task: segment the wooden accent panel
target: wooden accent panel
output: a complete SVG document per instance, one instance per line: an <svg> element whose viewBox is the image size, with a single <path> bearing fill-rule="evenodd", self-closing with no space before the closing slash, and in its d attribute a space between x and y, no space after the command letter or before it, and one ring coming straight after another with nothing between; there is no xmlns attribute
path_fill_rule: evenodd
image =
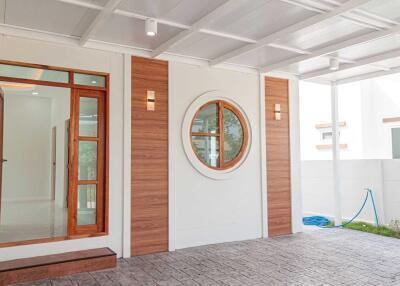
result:
<svg viewBox="0 0 400 286"><path fill-rule="evenodd" d="M388 118L383 118L382 121L384 123L393 123L400 122L400 117L386 117Z"/></svg>
<svg viewBox="0 0 400 286"><path fill-rule="evenodd" d="M164 61L133 57L132 62L132 161L132 209L131 242L131 252L132 256L168 251L168 63ZM155 91L155 111L146 111L146 98L147 90Z"/></svg>
<svg viewBox="0 0 400 286"><path fill-rule="evenodd" d="M289 105L288 80L269 77L265 77L265 91L266 101L265 105L266 123L266 137L267 159L267 188L268 210L268 230L269 236L283 235L292 233L291 206L291 187L290 164L290 145L289 122ZM280 104L281 108L281 120L275 120L275 116L274 112L275 104Z"/></svg>
<svg viewBox="0 0 400 286"><path fill-rule="evenodd" d="M107 248L101 248L97 249L87 250L59 254L36 257L32 258L20 259L10 261L0 262L0 286L32 281L83 272L93 271L116 267L116 254L111 250Z"/></svg>
<svg viewBox="0 0 400 286"><path fill-rule="evenodd" d="M330 150L334 147L333 146L332 144L320 144L315 147L319 150ZM347 149L348 147L348 145L346 144L339 144L339 148L342 149Z"/></svg>
<svg viewBox="0 0 400 286"><path fill-rule="evenodd" d="M316 124L315 127L317 129L332 128L332 124L330 123L323 123L321 124ZM341 127L346 127L347 125L347 123L343 121L344 122L338 122L338 126Z"/></svg>

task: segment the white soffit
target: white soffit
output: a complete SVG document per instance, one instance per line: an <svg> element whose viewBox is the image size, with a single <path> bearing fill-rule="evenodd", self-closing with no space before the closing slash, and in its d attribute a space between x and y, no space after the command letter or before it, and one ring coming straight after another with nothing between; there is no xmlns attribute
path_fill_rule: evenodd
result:
<svg viewBox="0 0 400 286"><path fill-rule="evenodd" d="M118 8L124 10L145 15L149 17L160 18L180 23L187 25L191 25L199 19L211 12L226 2L226 0L124 0Z"/></svg>
<svg viewBox="0 0 400 286"><path fill-rule="evenodd" d="M317 13L305 10L303 8L274 0L254 0L250 1L247 1L246 5L237 8L222 16L217 20L210 24L207 28L214 30L249 38L256 40L280 30L286 27L316 15ZM285 17L277 17L277 15L285 15Z"/></svg>
<svg viewBox="0 0 400 286"><path fill-rule="evenodd" d="M267 46L266 46L259 49L257 49L246 54L229 60L229 63L244 65L257 67L261 67L266 65L277 60L282 60L293 56L298 54L288 51Z"/></svg>
<svg viewBox="0 0 400 286"><path fill-rule="evenodd" d="M318 77L326 80L333 81L339 80L359 75L365 74L373 72L380 71L381 70L373 66L361 66L363 67L358 67L351 69L346 70L333 73Z"/></svg>
<svg viewBox="0 0 400 286"><path fill-rule="evenodd" d="M374 0L364 5L364 10L371 12L372 12L383 17L388 18L395 21L400 22L400 1L396 0Z"/></svg>
<svg viewBox="0 0 400 286"><path fill-rule="evenodd" d="M137 47L150 50L154 49L161 44L181 31L183 30L181 29L164 25L158 25L158 33L156 37L148 37L145 33L145 22L136 18L123 17L114 14L110 18L107 25L97 31L93 39L108 42Z"/></svg>
<svg viewBox="0 0 400 286"><path fill-rule="evenodd" d="M328 68L329 58L335 57L356 65L357 61L400 48L400 36L392 35L400 30L400 0L240 0L237 6L233 5L211 17L213 11L227 3L227 0L122 0L110 17L91 34L87 43L87 47L144 55L151 55L158 48L192 26L201 19L205 19L199 29L193 29L189 35L173 45L167 45L161 58L171 54L180 56L184 59L201 59L205 64L209 61L216 63L218 59L231 64L256 68L280 70L295 74L313 73ZM12 35L71 44L79 44L80 39L93 21L110 0L0 0L0 34ZM384 57L384 61L341 71L334 74L321 74L320 78L342 78L346 76L378 70L383 71L397 67L397 59L390 60ZM148 18L155 18L159 21L157 37L146 37L144 30L144 21ZM272 34L265 42L256 43Z"/></svg>
<svg viewBox="0 0 400 286"><path fill-rule="evenodd" d="M231 39L223 38L217 36L200 33L195 33L187 38L186 40L179 43L170 48L169 51L176 54L184 54L189 56L198 58L207 59L217 56L222 53L229 51L233 47L239 47L242 43Z"/></svg>
<svg viewBox="0 0 400 286"><path fill-rule="evenodd" d="M358 45L345 49L339 51L334 54L338 56L345 58L355 59L359 59L367 57L373 55L386 52L400 47L400 35L394 35L386 37L373 41L368 42L364 44Z"/></svg>
<svg viewBox="0 0 400 286"><path fill-rule="evenodd" d="M6 10L5 16L6 24L41 30L74 36L81 36L85 31L97 15L97 11L64 3L58 1L40 0L29 1L23 0L8 0L4 6Z"/></svg>
<svg viewBox="0 0 400 286"><path fill-rule="evenodd" d="M280 40L279 42L293 46L303 49L314 49L320 47L325 46L332 43L344 41L364 34L369 32L368 28L361 27L340 17L336 17L328 20L321 24L306 28L292 34Z"/></svg>

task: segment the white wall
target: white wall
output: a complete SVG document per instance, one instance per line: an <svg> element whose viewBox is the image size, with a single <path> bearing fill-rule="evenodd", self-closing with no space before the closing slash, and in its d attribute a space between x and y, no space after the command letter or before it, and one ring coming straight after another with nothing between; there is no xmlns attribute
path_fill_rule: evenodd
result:
<svg viewBox="0 0 400 286"><path fill-rule="evenodd" d="M121 54L91 50L73 46L69 46L16 38L10 37L0 36L0 57L4 60L10 60L56 66L106 72L111 73L110 82L110 167L110 182L109 187L110 193L109 232L109 236L64 241L41 244L20 246L4 248L0 248L0 260L7 260L25 257L35 256L101 247L110 247L120 256L122 252L122 212L123 208L122 199L122 177L123 153L122 149L123 127L123 57Z"/></svg>
<svg viewBox="0 0 400 286"><path fill-rule="evenodd" d="M173 208L172 228L173 236L171 242L176 249L187 247L229 241L241 240L261 237L262 233L261 186L260 156L259 137L260 130L259 121L259 83L257 74L249 74L219 69L202 67L179 63L171 62L170 67L169 121L170 171L169 175L170 183L170 208ZM210 90L219 90L231 99L240 105L248 117L252 132L252 138L249 155L236 174L232 178L224 180L213 180L199 173L189 162L182 145L182 124L185 113L191 103L200 95Z"/></svg>
<svg viewBox="0 0 400 286"><path fill-rule="evenodd" d="M50 144L51 126L51 99L47 98L32 96L22 96L9 93L5 94L4 107L4 147L3 145L4 158L8 160L3 166L3 185L2 202L13 201L40 200L50 199L50 170L51 166L50 161L51 149Z"/></svg>
<svg viewBox="0 0 400 286"><path fill-rule="evenodd" d="M70 89L61 88L53 90L58 94L54 94L51 101L52 102L51 111L51 128L56 127L56 172L55 177L56 181L55 194L55 202L61 207L66 207L66 202L68 189L67 185L68 177L68 151L65 149L68 149L67 142L68 138L66 136L66 120L70 119Z"/></svg>
<svg viewBox="0 0 400 286"><path fill-rule="evenodd" d="M262 101L264 96L261 90L263 85L257 73L240 72L174 62L170 62L169 122L170 194L169 202L170 214L170 244L172 249L212 243L257 238L263 236L263 222L266 223L265 169L265 160L261 146L264 122ZM123 237L129 238L130 230L130 218L128 209L124 210L123 196L130 193L129 182L123 185L123 174L130 174L130 167L124 159L131 157L123 152L123 128L130 125L130 117L126 109L125 118L123 100L125 95L125 104L129 104L130 86L125 78L130 78L129 58L124 62L124 55L69 46L2 36L0 40L0 54L2 59L64 67L106 72L111 73L110 84L110 183L109 220L110 232L108 236L4 248L0 248L0 261L5 260L107 246L116 251L119 257L122 253ZM192 101L203 93L215 89L221 90L231 99L240 105L248 117L252 132L252 139L248 157L234 176L226 180L215 180L207 178L196 171L189 162L182 146L181 131L182 121L186 110ZM300 221L301 202L295 197L299 195L298 161L297 158L292 171L296 176L292 183L294 192L293 201L295 222ZM291 112L291 126L295 127L297 104L295 99L298 90L296 81L290 83ZM293 159L299 157L297 138L293 138L292 142L297 142L291 150ZM129 242L124 241L124 254L129 254ZM293 128L290 135L297 136L297 128ZM125 208L130 208L130 204L125 202ZM123 221L127 228L122 230ZM129 169L123 171L123 164Z"/></svg>
<svg viewBox="0 0 400 286"><path fill-rule="evenodd" d="M379 219L381 223L389 224L393 219L400 219L400 180L399 176L400 168L400 160L381 160L373 159L365 160L343 160L339 162L341 180L342 208L342 214L344 218L348 219L354 216L360 208L365 196L365 192L364 188L371 188L374 194L377 206ZM302 174L303 208L304 215L323 215L334 218L334 209L332 179L332 161L302 161ZM374 222L374 214L370 200L358 220Z"/></svg>

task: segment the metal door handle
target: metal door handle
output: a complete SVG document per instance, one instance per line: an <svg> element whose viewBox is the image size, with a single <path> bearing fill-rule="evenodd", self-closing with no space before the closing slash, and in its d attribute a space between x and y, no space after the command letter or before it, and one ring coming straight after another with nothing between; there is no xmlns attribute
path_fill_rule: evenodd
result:
<svg viewBox="0 0 400 286"><path fill-rule="evenodd" d="M6 159L2 159L3 164L4 162L8 162L8 160Z"/></svg>

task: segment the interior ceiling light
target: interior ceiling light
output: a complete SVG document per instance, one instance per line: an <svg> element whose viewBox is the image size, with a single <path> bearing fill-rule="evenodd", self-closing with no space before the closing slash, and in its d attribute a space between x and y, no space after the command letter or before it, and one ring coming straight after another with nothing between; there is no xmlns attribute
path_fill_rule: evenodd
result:
<svg viewBox="0 0 400 286"><path fill-rule="evenodd" d="M157 35L157 21L154 19L148 18L150 19L146 19L145 25L146 35L152 37Z"/></svg>
<svg viewBox="0 0 400 286"><path fill-rule="evenodd" d="M36 92L32 92L32 95L38 95L39 93L35 91Z"/></svg>
<svg viewBox="0 0 400 286"><path fill-rule="evenodd" d="M330 58L329 64L329 68L331 71L335 71L339 70L339 60L338 60L335 58Z"/></svg>

